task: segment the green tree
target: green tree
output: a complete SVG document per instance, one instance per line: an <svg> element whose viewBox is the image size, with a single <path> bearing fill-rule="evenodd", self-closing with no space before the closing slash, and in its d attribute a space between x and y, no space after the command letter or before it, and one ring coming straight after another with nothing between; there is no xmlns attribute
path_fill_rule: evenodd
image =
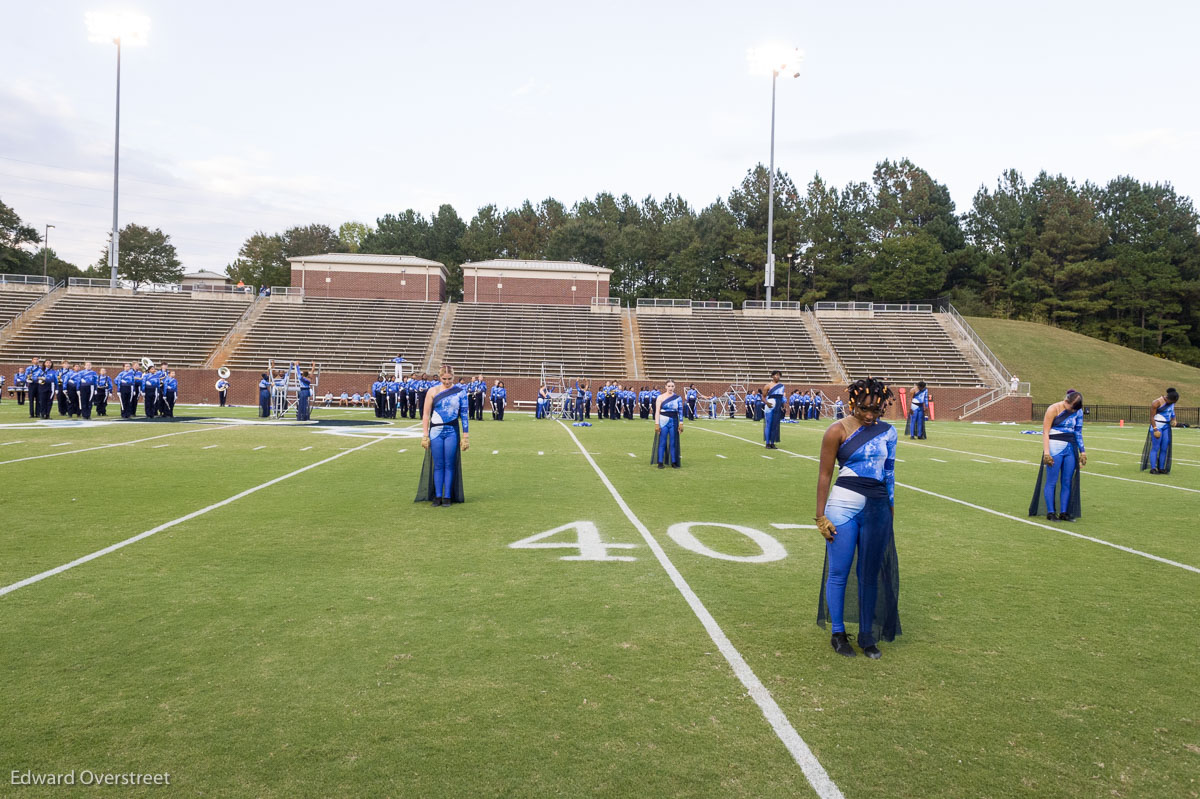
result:
<svg viewBox="0 0 1200 799"><path fill-rule="evenodd" d="M84 275L83 271L74 264L65 261L58 257L52 247L48 251L43 247L32 256L32 265L35 274L40 274L44 265L48 276L55 282L65 281L72 277L80 277Z"/></svg>
<svg viewBox="0 0 1200 799"><path fill-rule="evenodd" d="M408 209L400 214L387 214L377 220L377 228L362 241L362 249L367 252L384 254L407 255L425 257L428 247L430 224L421 214L412 209Z"/></svg>
<svg viewBox="0 0 1200 799"><path fill-rule="evenodd" d="M330 226L322 224L312 224L304 226L291 227L282 234L284 258L293 258L339 252L345 252L346 248Z"/></svg>
<svg viewBox="0 0 1200 799"><path fill-rule="evenodd" d="M339 226L337 237L350 253L359 253L362 244L372 230L369 225L356 221L348 221Z"/></svg>
<svg viewBox="0 0 1200 799"><path fill-rule="evenodd" d="M267 234L260 231L249 237L243 244L239 251L239 257L226 267L226 273L234 283L242 282L251 286L289 286L291 281L289 264L285 257L283 236L276 234Z"/></svg>
<svg viewBox="0 0 1200 799"><path fill-rule="evenodd" d="M25 274L35 274L33 255L25 249L25 245L41 243L41 237L33 227L25 225L15 210L0 201L0 273ZM41 262L37 261L37 273L40 273Z"/></svg>
<svg viewBox="0 0 1200 799"><path fill-rule="evenodd" d="M133 283L135 288L148 283L168 283L177 282L182 278L183 270L175 249L168 235L157 229L151 229L131 222L119 231L118 276ZM107 247L101 254L93 269L105 276L109 273Z"/></svg>
<svg viewBox="0 0 1200 799"><path fill-rule="evenodd" d="M448 274L447 285L447 295L452 298L461 298L462 280L463 240L467 227L451 204L442 204L431 218L423 257L440 262L446 266Z"/></svg>
<svg viewBox="0 0 1200 799"><path fill-rule="evenodd" d="M478 261L489 260L500 257L503 251L501 235L503 223L497 208L493 203L479 208L464 232L461 243L463 256L466 261Z"/></svg>

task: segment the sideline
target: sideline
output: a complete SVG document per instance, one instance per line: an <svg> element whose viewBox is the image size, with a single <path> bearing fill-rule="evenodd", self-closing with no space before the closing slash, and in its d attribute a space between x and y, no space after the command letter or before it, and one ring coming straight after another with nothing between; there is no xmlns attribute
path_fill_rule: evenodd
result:
<svg viewBox="0 0 1200 799"><path fill-rule="evenodd" d="M175 526L230 504L240 499L339 458L369 446L383 439L374 439L365 443L271 480L168 522L65 564L35 575L7 586L0 588L1 596L88 562Z"/></svg>
<svg viewBox="0 0 1200 799"><path fill-rule="evenodd" d="M1099 544L1165 564L1174 566L1200 575L1200 568L1168 559L1101 539L1009 514L952 497L896 481L897 486L985 512L999 517ZM761 447L761 443L723 432L701 427L692 428L733 438ZM820 458L796 453L787 453L818 463ZM780 447L780 452L789 452ZM905 444L915 443L910 441Z"/></svg>
<svg viewBox="0 0 1200 799"><path fill-rule="evenodd" d="M233 425L226 425L217 427L206 427L163 434L141 439L108 444L70 451L65 451L25 457L6 461L0 461L0 466L39 459L87 452L116 447L131 445L172 436L223 429L227 429Z"/></svg>
<svg viewBox="0 0 1200 799"><path fill-rule="evenodd" d="M801 769L810 784L821 799L844 799L844 796L787 718L770 693L728 638L646 526L631 510L608 478L569 427L560 420L556 420L570 436L599 477L627 518L639 532L646 543L723 655L735 674L748 691L777 735Z"/></svg>

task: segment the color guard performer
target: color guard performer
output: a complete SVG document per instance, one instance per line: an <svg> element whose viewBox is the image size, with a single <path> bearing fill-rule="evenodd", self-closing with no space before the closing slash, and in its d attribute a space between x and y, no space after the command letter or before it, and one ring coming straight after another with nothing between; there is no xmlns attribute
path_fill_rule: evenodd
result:
<svg viewBox="0 0 1200 799"><path fill-rule="evenodd" d="M765 447L769 449L777 449L777 444L780 439L780 431L781 421L785 412L786 390L782 380L782 373L778 370L773 370L771 374L771 381L764 385L762 389L765 393L764 408L764 437Z"/></svg>
<svg viewBox="0 0 1200 799"><path fill-rule="evenodd" d="M918 381L911 397L910 410L906 424L905 434L911 439L926 439L926 433L925 426L928 413L928 405L930 398L925 381Z"/></svg>
<svg viewBox="0 0 1200 799"><path fill-rule="evenodd" d="M681 454L680 435L683 412L683 399L675 393L675 384L673 380L668 380L664 390L655 401L654 410L655 433L652 451L652 463L662 470L668 461L673 468L681 468Z"/></svg>
<svg viewBox="0 0 1200 799"><path fill-rule="evenodd" d="M1150 474L1169 474L1171 470L1173 429L1176 424L1175 406L1179 398L1178 391L1173 387L1167 389L1164 395L1154 400L1150 407L1151 422L1142 456L1141 470L1149 469Z"/></svg>
<svg viewBox="0 0 1200 799"><path fill-rule="evenodd" d="M437 392L428 392L422 415L422 445L426 450L415 502L432 501L433 507L448 507L454 502L464 502L464 496L460 453L469 449L469 402L464 388L454 385L454 371L449 365L442 365L439 373L440 383ZM461 423L461 445L459 433Z"/></svg>
<svg viewBox="0 0 1200 799"><path fill-rule="evenodd" d="M1081 515L1080 476L1087 459L1083 443L1083 399L1080 393L1072 389L1068 391L1064 400L1049 406L1043 420L1043 454L1029 511L1030 516L1040 515L1044 503L1047 520L1073 521Z"/></svg>

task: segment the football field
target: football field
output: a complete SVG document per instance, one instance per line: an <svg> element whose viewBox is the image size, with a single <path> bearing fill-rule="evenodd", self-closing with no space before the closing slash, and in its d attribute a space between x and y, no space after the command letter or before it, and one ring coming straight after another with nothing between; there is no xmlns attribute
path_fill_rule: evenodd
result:
<svg viewBox="0 0 1200 799"><path fill-rule="evenodd" d="M24 406L0 404L0 706L0 796L169 795L219 797L1200 797L1200 434L1177 430L1172 474L1154 477L1137 469L1145 428L1087 425L1082 518L1069 524L1026 516L1040 453L1040 426L931 422L928 441L899 443L895 519L903 632L878 661L837 657L815 619L824 543L813 526L817 447L827 422L784 424L779 451L762 448L762 425L739 419L685 424L682 470L650 467L651 423L596 420L587 428L520 414L474 423L463 462L467 503L443 509L413 503L422 456L419 427L359 410L317 409L313 425L258 423L252 409L180 408L177 420L30 423ZM169 785L98 788L83 779L169 773ZM70 774L76 785L37 785Z"/></svg>

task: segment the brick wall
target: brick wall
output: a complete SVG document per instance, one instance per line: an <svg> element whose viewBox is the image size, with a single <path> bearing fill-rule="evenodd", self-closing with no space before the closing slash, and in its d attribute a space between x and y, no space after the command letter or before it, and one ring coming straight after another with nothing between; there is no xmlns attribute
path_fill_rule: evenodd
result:
<svg viewBox="0 0 1200 799"><path fill-rule="evenodd" d="M609 287L607 279L602 278L597 289L596 279L580 279L530 278L508 277L500 278L494 274L481 274L477 277L468 270L464 275L463 302L549 304L590 306L591 298L597 296L607 298Z"/></svg>
<svg viewBox="0 0 1200 799"><path fill-rule="evenodd" d="M217 377L215 369L178 369L177 373L180 383L180 401L186 403L201 403L216 404L218 400L215 385ZM969 421L997 422L1002 421L1029 422L1032 417L1032 402L1031 398L1009 397L970 417ZM954 409L985 392L979 389L930 387L934 403L934 420L954 420L957 416ZM356 373L322 372L319 393L331 392L336 396L344 390L350 394L367 392L375 377L370 374ZM229 403L237 405L257 405L260 372L237 370L230 377ZM529 377L500 378L504 380L510 408L515 410L514 401L535 401L540 381ZM704 396L727 391L728 381L699 381L694 384ZM845 386L834 384L798 384L801 389L815 388L821 390L829 397L846 396ZM6 379L5 396L16 370L27 362L0 365ZM644 385L662 388L662 384L650 381L617 378L620 382L634 386L635 390ZM898 401L890 407L885 417L891 419L903 418ZM102 366L108 366L110 375L115 377L121 365L93 364L97 370ZM681 393L691 381L678 377L677 388ZM605 380L591 379L593 393ZM489 388L497 376L485 375ZM789 393L795 385L788 384Z"/></svg>
<svg viewBox="0 0 1200 799"><path fill-rule="evenodd" d="M314 297L373 298L418 301L426 300L426 276L422 274L406 274L323 270L313 266L306 270L292 269L292 287L299 287L303 284L306 295ZM444 282L440 274L429 274L428 279L428 300L433 301L444 301L446 292Z"/></svg>

